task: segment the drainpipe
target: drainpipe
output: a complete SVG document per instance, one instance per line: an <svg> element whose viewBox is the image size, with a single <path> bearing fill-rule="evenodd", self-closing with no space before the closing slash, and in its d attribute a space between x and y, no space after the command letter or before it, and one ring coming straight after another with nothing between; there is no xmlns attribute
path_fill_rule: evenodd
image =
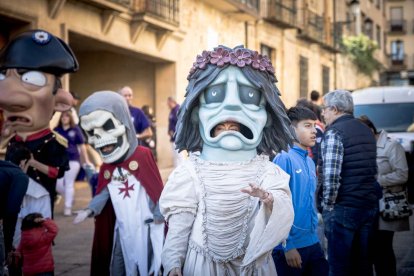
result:
<svg viewBox="0 0 414 276"><path fill-rule="evenodd" d="M334 0L333 3L333 32L334 38L333 36L334 42L334 50L337 50L336 49L336 44L337 38L336 40L337 33L336 14L336 0ZM334 89L337 89L337 55L336 51L334 51L334 58L333 62L334 70Z"/></svg>
<svg viewBox="0 0 414 276"><path fill-rule="evenodd" d="M244 45L245 43L245 48L248 48L248 21L246 21L244 22L245 32L245 38Z"/></svg>

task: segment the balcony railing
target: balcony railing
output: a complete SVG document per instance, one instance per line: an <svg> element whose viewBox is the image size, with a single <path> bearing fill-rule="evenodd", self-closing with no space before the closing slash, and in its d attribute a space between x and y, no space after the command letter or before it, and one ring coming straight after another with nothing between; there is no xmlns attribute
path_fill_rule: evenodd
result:
<svg viewBox="0 0 414 276"><path fill-rule="evenodd" d="M304 38L308 39L314 42L323 44L325 41L325 33L324 26L323 17L313 12L308 9L304 9L302 15L300 26L299 25L300 31L300 36Z"/></svg>
<svg viewBox="0 0 414 276"><path fill-rule="evenodd" d="M260 1L258 0L231 0L232 2L236 2L244 6L248 10L253 10L254 13L258 13L260 8Z"/></svg>
<svg viewBox="0 0 414 276"><path fill-rule="evenodd" d="M391 33L406 33L406 20L401 19L399 20L389 20L388 23L388 32Z"/></svg>
<svg viewBox="0 0 414 276"><path fill-rule="evenodd" d="M161 20L177 25L179 24L179 0L136 0L135 6L136 12L139 13L148 14L153 16ZM126 0L113 0L116 1L128 1Z"/></svg>
<svg viewBox="0 0 414 276"><path fill-rule="evenodd" d="M295 27L297 23L296 24L297 15L296 0L268 0L267 19L271 21L276 23L282 27Z"/></svg>
<svg viewBox="0 0 414 276"><path fill-rule="evenodd" d="M109 2L112 2L116 4L122 5L129 8L130 6L131 8L132 0L109 0Z"/></svg>
<svg viewBox="0 0 414 276"><path fill-rule="evenodd" d="M405 54L389 54L388 56L388 60L389 68L392 70L397 70L406 69L407 67L407 55Z"/></svg>

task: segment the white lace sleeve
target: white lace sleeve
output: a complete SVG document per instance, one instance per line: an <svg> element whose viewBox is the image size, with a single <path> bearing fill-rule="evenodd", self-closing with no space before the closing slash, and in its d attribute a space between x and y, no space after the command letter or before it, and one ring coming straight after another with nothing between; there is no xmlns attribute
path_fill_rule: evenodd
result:
<svg viewBox="0 0 414 276"><path fill-rule="evenodd" d="M195 173L191 168L191 164L185 161L184 165L177 167L170 176L164 188L159 202L161 212L164 216L168 224L169 228L163 250L162 255L162 262L164 269L164 275L167 275L174 267L182 268L188 249L188 242L197 210L198 204L198 198L196 190Z"/></svg>
<svg viewBox="0 0 414 276"><path fill-rule="evenodd" d="M250 240L243 262L243 266L247 266L268 252L270 252L273 248L286 239L292 226L294 214L289 183L290 176L278 166L270 162L266 165L266 170L261 179L261 186L266 190L272 193L274 199L273 206L271 210L262 205L255 219L255 224L250 236Z"/></svg>
<svg viewBox="0 0 414 276"><path fill-rule="evenodd" d="M198 204L198 198L196 190L196 185L194 176L194 172L187 166L191 166L191 164L187 162L186 163L176 168L170 175L161 195L159 202L160 204L160 210L166 221L168 221L171 215L186 212L196 215Z"/></svg>

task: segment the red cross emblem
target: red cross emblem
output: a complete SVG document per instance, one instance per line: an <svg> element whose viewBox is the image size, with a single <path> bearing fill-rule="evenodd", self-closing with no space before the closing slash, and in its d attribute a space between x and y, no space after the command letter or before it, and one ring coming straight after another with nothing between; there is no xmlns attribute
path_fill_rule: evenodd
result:
<svg viewBox="0 0 414 276"><path fill-rule="evenodd" d="M134 189L134 184L130 186L128 185L128 181L127 179L124 183L123 181L124 186L123 188L119 188L119 194L123 193L124 191L125 193L123 197L124 200L126 196L127 197L130 197L129 191L133 191Z"/></svg>

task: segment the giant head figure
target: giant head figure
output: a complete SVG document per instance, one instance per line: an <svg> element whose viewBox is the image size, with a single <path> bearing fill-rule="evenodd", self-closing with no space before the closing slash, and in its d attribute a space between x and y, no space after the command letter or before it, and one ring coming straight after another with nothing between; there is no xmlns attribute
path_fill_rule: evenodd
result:
<svg viewBox="0 0 414 276"><path fill-rule="evenodd" d="M83 102L80 107L79 114L82 128L86 133L89 143L96 149L103 159L104 163L110 164L113 163L118 163L123 161L133 154L138 145L136 137L135 129L131 120L129 110L125 99L117 93L109 91L101 91L94 93Z"/></svg>
<svg viewBox="0 0 414 276"><path fill-rule="evenodd" d="M14 38L0 53L0 109L4 109L4 134L8 135L15 132L21 135L34 133L40 131L49 127L49 123L54 111L63 111L71 108L72 97L69 92L63 90L61 87L60 77L65 73L74 72L78 70L78 63L73 53L67 44L62 40L43 30L33 30L21 34Z"/></svg>
<svg viewBox="0 0 414 276"><path fill-rule="evenodd" d="M283 149L292 143L294 135L287 117L284 106L279 97L279 92L275 84L276 80L273 67L269 59L257 52L239 46L233 49L220 46L211 51L205 51L197 57L188 77L189 82L186 93L186 98L180 109L175 140L178 150L186 150L190 152L201 151L201 157L208 160L238 161L250 159L257 154L264 153L270 155Z"/></svg>

